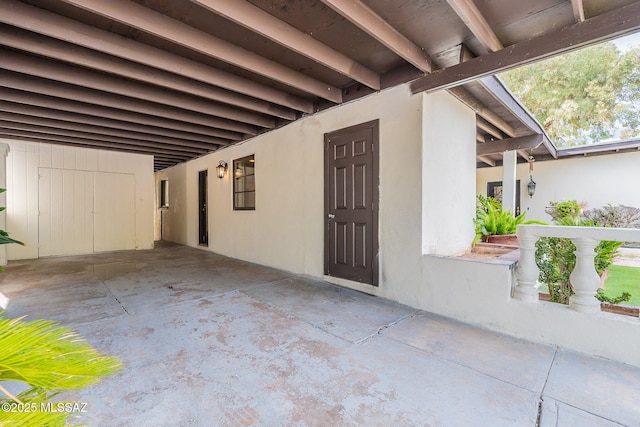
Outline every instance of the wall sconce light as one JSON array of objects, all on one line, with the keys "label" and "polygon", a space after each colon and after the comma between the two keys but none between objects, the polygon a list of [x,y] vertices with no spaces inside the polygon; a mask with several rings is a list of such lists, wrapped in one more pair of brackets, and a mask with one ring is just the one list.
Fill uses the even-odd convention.
[{"label": "wall sconce light", "polygon": [[534,182],[531,175],[530,176],[530,181],[527,185],[527,188],[528,194],[531,198],[535,194],[536,184],[536,182]]},{"label": "wall sconce light", "polygon": [[528,158],[530,177],[530,181],[527,185],[528,196],[529,195],[531,199],[535,193],[536,186],[536,182],[532,180],[533,164],[535,162],[535,158],[533,154],[531,153]]},{"label": "wall sconce light", "polygon": [[228,164],[224,161],[221,160],[218,166],[216,166],[216,171],[218,178],[222,179],[224,177],[228,167]]}]

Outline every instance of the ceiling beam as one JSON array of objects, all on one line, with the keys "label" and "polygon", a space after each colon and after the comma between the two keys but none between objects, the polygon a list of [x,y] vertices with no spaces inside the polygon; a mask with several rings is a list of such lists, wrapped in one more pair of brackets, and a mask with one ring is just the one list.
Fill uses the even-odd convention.
[{"label": "ceiling beam", "polygon": [[0,129],[0,137],[5,137],[17,140],[31,142],[39,142],[45,144],[49,144],[71,146],[96,150],[102,150],[123,152],[153,156],[154,170],[157,170],[158,165],[165,165],[172,166],[189,160],[191,158],[183,158],[179,156],[170,156],[163,154],[158,154],[133,147],[129,148],[124,147],[106,143],[104,144],[73,140],[72,138],[66,138],[69,140],[58,140],[48,135],[43,135],[35,133],[29,133],[26,137],[24,132],[7,130],[6,132]]},{"label": "ceiling beam", "polygon": [[198,52],[271,79],[292,87],[336,103],[342,103],[342,94],[340,89],[315,79],[218,38],[128,0],[110,0],[106,2],[102,0],[62,0],[65,2],[108,18]]},{"label": "ceiling beam", "polygon": [[375,90],[380,90],[380,78],[378,74],[343,54],[333,49],[259,8],[243,0],[189,0],[200,6],[228,19],[281,45],[340,73]]},{"label": "ceiling beam", "polygon": [[58,129],[70,130],[97,134],[107,136],[114,136],[142,142],[149,142],[151,147],[155,145],[151,143],[158,143],[165,144],[169,147],[174,147],[179,150],[183,147],[187,149],[196,148],[196,149],[213,150],[219,148],[219,144],[210,144],[199,142],[180,140],[149,134],[144,133],[120,130],[102,126],[90,125],[69,121],[38,117],[7,112],[0,112],[0,120],[17,123],[30,124],[40,126],[45,126]]},{"label": "ceiling beam", "polygon": [[164,156],[168,158],[173,158],[183,160],[188,160],[199,155],[197,154],[190,155],[179,152],[174,153],[150,148],[110,142],[90,140],[76,137],[70,137],[48,133],[45,133],[8,128],[0,126],[0,135],[9,138],[19,137],[33,141],[40,141],[53,142],[65,145],[76,145],[91,148],[106,148],[119,151],[124,151],[137,152],[143,154]]},{"label": "ceiling beam", "polygon": [[575,22],[581,22],[585,20],[585,16],[584,9],[583,0],[571,0],[572,7],[575,20]]},{"label": "ceiling beam", "polygon": [[169,139],[204,143],[220,145],[229,145],[231,141],[220,138],[214,138],[203,135],[192,134],[181,132],[177,132],[151,126],[137,125],[132,123],[90,116],[52,109],[44,108],[4,101],[0,101],[0,111],[16,114],[53,120],[58,120],[95,126],[99,126],[116,130],[145,135],[149,137],[156,136]]},{"label": "ceiling beam", "polygon": [[496,166],[496,162],[492,159],[486,156],[480,155],[481,156],[476,156],[477,158],[477,160],[479,160],[484,163],[490,166],[494,167]]},{"label": "ceiling beam", "polygon": [[539,37],[526,40],[489,54],[477,57],[441,70],[438,70],[411,83],[412,93],[431,92],[456,86],[487,76],[513,68],[557,55],[589,45],[637,31],[640,27],[640,1],[631,4],[591,18]]},{"label": "ceiling beam", "polygon": [[135,41],[58,15],[16,0],[3,0],[0,4],[0,21],[21,28],[131,61],[166,71],[249,96],[307,113],[314,111],[312,102],[284,92],[200,63]]},{"label": "ceiling beam", "polygon": [[0,25],[0,39],[3,45],[57,60],[62,61],[154,85],[237,107],[294,121],[297,117],[293,110],[274,105],[264,101],[255,99],[183,77],[154,68],[146,66],[47,37],[25,31],[17,28]]},{"label": "ceiling beam", "polygon": [[504,137],[501,131],[496,127],[489,123],[481,117],[476,117],[476,124],[477,128],[489,134],[494,138],[502,140]]},{"label": "ceiling beam", "polygon": [[519,155],[526,161],[528,162],[529,160],[529,153],[523,150],[518,150],[517,153]]},{"label": "ceiling beam", "polygon": [[194,156],[200,154],[204,154],[212,150],[172,146],[168,146],[164,144],[140,141],[135,139],[116,137],[104,135],[92,132],[87,132],[57,128],[24,123],[11,122],[6,120],[0,120],[0,128],[5,129],[17,130],[31,132],[36,132],[42,134],[61,136],[75,138],[85,140],[118,144],[146,148],[155,152],[161,152],[165,154],[177,155]]},{"label": "ceiling beam", "polygon": [[464,88],[462,87],[456,87],[454,88],[448,89],[449,92],[464,103],[475,112],[475,113],[483,118],[509,136],[514,138],[515,134],[513,127],[491,110],[487,108]]},{"label": "ceiling beam", "polygon": [[[48,80],[18,74],[13,72],[0,70],[0,86],[62,98],[68,99],[145,114],[198,124],[204,126],[228,130],[241,133],[254,135],[258,133],[255,127],[248,125],[193,112],[189,112],[168,106],[124,97],[95,90],[82,88],[78,86],[63,83],[53,84]],[[4,62],[0,60],[0,68]]]},{"label": "ceiling beam", "polygon": [[478,83],[482,86],[487,89],[490,94],[516,116],[518,120],[530,129],[532,133],[543,134],[543,143],[553,158],[557,158],[557,150],[555,146],[546,135],[544,128],[542,126],[523,105],[519,99],[512,94],[498,77],[494,76],[490,76],[479,79]]},{"label": "ceiling beam", "polygon": [[154,157],[154,166],[158,162],[174,165],[175,164],[189,160],[191,158],[176,157],[164,155],[160,155],[156,153],[134,148],[123,148],[115,144],[104,143],[104,144],[76,140],[72,138],[68,138],[59,140],[49,135],[18,131],[6,130],[0,129],[0,138],[6,138],[24,141],[59,145],[70,146],[68,145],[91,149],[98,149],[111,151],[126,152],[145,155],[150,155]]},{"label": "ceiling beam", "polygon": [[430,57],[419,47],[405,37],[375,12],[367,6],[360,0],[320,0],[326,5],[364,31],[379,42],[423,72],[428,73],[432,71],[432,62]]},{"label": "ceiling beam", "polygon": [[[115,129],[122,131],[133,132],[150,136],[147,137],[157,136],[170,139],[221,145],[229,145],[230,141],[226,139],[209,137],[201,135],[178,132],[156,127],[136,124],[117,120],[63,111],[55,109],[43,108],[39,106],[27,105],[0,100],[0,111],[17,114],[48,119],[78,123]],[[0,99],[4,99],[2,95],[2,91],[0,89]]]},{"label": "ceiling beam", "polygon": [[[56,111],[64,111],[81,115],[107,120],[111,123],[118,122],[126,122],[138,128],[143,126],[147,129],[158,129],[155,133],[175,138],[179,138],[204,142],[212,142],[218,138],[234,141],[242,139],[243,134],[235,132],[207,127],[201,125],[188,123],[144,114],[95,105],[89,103],[76,101],[12,89],[7,87],[0,87],[0,103],[0,107],[4,110],[14,107],[6,106],[5,100],[15,105],[21,105],[47,111],[54,115]],[[25,110],[15,111],[11,109],[11,111],[26,114]]]},{"label": "ceiling beam", "polygon": [[504,47],[480,11],[472,0],[447,0],[448,3],[464,23],[471,31],[484,47],[490,52],[496,52]]},{"label": "ceiling beam", "polygon": [[0,47],[0,55],[3,59],[0,63],[0,68],[12,71],[115,94],[183,109],[234,121],[267,128],[275,128],[275,119],[263,115],[227,107],[198,98],[156,88],[152,86],[142,85],[123,79],[102,74],[98,74],[82,68],[66,65],[53,61],[19,53]]},{"label": "ceiling beam", "polygon": [[496,154],[501,154],[506,151],[521,150],[528,150],[537,148],[542,142],[543,137],[540,133],[535,135],[531,135],[514,138],[506,139],[496,142],[489,142],[482,144],[476,144],[476,156]]}]

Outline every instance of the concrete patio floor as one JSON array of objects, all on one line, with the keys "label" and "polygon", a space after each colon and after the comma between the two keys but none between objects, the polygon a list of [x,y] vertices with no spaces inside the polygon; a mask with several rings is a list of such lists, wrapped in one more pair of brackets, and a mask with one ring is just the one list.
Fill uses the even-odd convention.
[{"label": "concrete patio floor", "polygon": [[122,373],[74,396],[75,401],[88,402],[88,410],[80,420],[91,426],[236,426],[264,425],[529,426],[640,426],[640,369],[633,367],[509,337],[316,280],[182,246],[161,243],[154,251],[124,252],[12,262],[0,277],[0,291],[10,298],[7,317],[51,318],[74,328],[102,352],[119,356],[126,366]]}]

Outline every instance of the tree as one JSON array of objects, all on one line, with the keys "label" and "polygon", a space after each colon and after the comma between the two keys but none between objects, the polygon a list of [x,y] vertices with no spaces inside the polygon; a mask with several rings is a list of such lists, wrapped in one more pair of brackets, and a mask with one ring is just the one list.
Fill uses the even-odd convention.
[{"label": "tree", "polygon": [[640,46],[623,53],[612,43],[604,43],[506,72],[500,76],[515,94],[540,121],[548,135],[558,147],[597,143],[605,139],[625,139],[640,136]]}]

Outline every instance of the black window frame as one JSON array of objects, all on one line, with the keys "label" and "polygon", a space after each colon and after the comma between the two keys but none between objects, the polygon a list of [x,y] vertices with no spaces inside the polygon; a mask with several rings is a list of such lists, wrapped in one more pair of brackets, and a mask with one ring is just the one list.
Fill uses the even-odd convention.
[{"label": "black window frame", "polygon": [[[498,186],[500,188],[500,192],[502,191],[503,183],[502,181],[487,182],[487,197],[493,197],[497,199],[502,203],[502,196],[497,197],[495,193]],[[515,188],[516,190],[515,211],[516,209],[515,215],[519,215],[521,212],[521,196],[520,194],[521,180],[517,179]]]},{"label": "black window frame", "polygon": [[[256,192],[255,181],[255,154],[251,154],[251,155],[236,159],[233,160],[233,210],[246,211],[256,210],[256,201],[255,196]],[[253,193],[253,206],[246,206],[247,199],[243,196],[244,205],[239,207],[238,199],[238,195],[245,195],[249,193]],[[248,177],[253,177],[253,189],[248,190],[246,189],[247,185]],[[247,164],[251,164],[252,173],[246,173]],[[238,188],[242,186],[242,190]]]},{"label": "black window frame", "polygon": [[161,209],[165,209],[169,208],[169,180],[167,179],[162,179],[160,180],[159,197],[159,208]]}]

